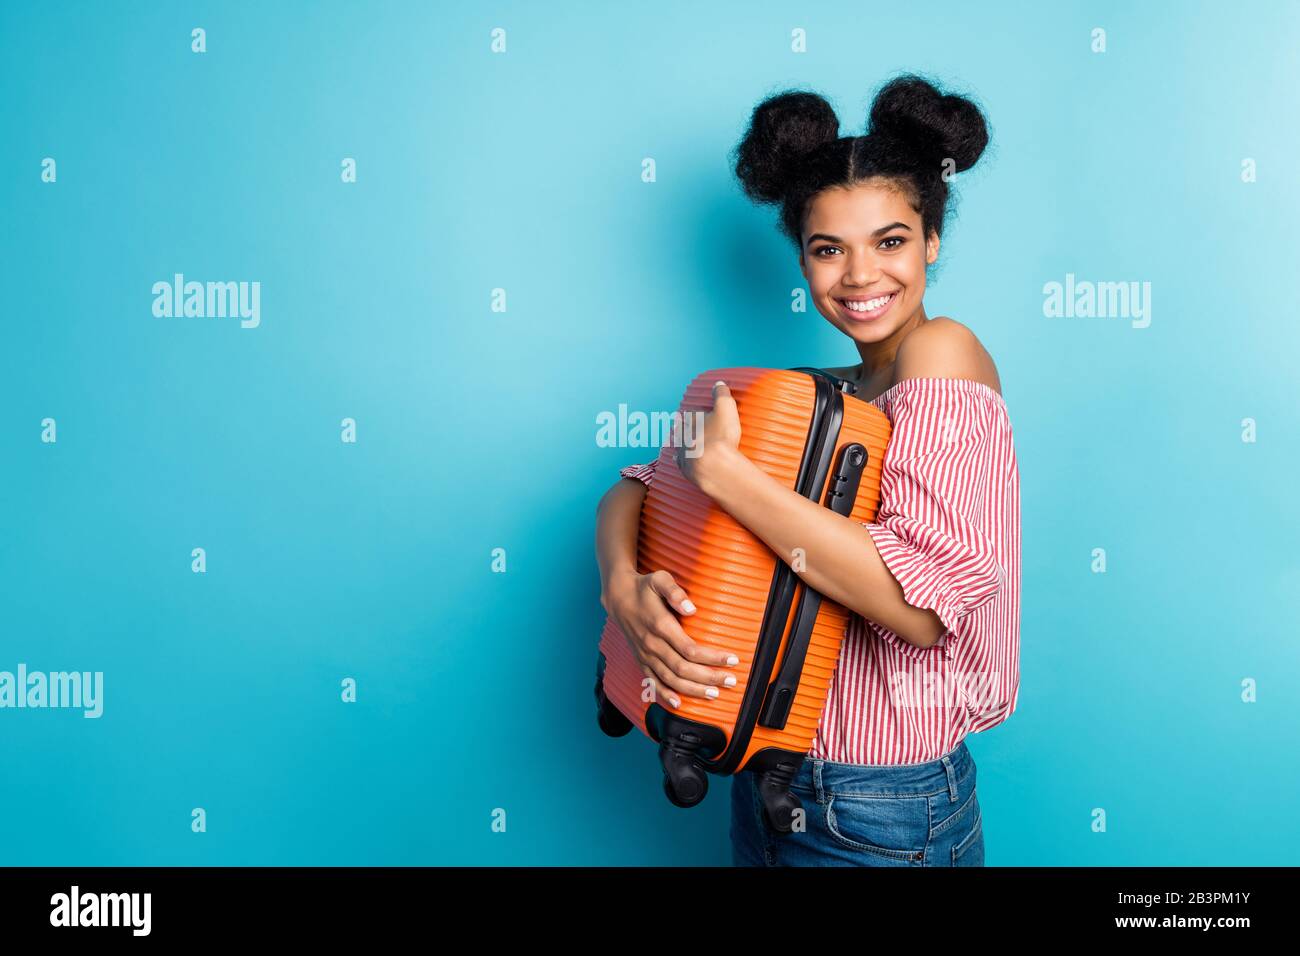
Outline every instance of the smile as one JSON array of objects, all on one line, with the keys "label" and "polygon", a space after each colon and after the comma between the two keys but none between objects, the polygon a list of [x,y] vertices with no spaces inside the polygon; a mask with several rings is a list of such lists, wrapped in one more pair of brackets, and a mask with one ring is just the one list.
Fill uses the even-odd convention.
[{"label": "smile", "polygon": [[873,320],[883,315],[892,305],[900,293],[896,291],[870,299],[836,299],[843,313],[855,321]]}]

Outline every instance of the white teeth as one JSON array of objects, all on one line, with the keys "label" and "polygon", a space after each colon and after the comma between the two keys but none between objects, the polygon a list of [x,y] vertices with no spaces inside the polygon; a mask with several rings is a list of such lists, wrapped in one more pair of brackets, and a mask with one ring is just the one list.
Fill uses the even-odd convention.
[{"label": "white teeth", "polygon": [[864,302],[852,301],[845,301],[846,307],[854,311],[864,312],[873,311],[881,307],[889,301],[893,294],[884,296]]}]

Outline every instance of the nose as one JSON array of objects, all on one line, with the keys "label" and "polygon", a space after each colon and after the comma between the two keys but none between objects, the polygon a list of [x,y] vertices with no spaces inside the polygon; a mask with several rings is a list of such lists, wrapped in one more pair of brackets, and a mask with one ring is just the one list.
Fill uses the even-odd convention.
[{"label": "nose", "polygon": [[854,253],[847,257],[844,276],[844,285],[867,287],[880,278],[881,272],[873,256],[868,253]]}]

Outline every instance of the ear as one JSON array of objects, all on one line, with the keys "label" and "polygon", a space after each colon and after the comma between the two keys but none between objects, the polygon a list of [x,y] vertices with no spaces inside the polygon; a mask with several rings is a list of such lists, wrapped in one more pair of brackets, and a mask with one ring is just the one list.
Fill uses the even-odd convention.
[{"label": "ear", "polygon": [[930,235],[927,241],[926,254],[926,260],[927,264],[932,264],[937,260],[940,244],[939,236],[935,230],[931,230]]}]

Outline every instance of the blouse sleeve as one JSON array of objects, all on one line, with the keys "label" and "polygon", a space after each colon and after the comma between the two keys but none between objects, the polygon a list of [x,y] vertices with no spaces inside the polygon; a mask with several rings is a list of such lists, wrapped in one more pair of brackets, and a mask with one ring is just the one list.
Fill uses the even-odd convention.
[{"label": "blouse sleeve", "polygon": [[658,460],[656,459],[646,464],[636,464],[625,467],[620,470],[620,476],[623,477],[641,480],[648,488],[651,484]]},{"label": "blouse sleeve", "polygon": [[[875,522],[861,522],[869,531],[886,566],[899,583],[908,605],[935,611],[946,629],[940,639],[945,657],[953,657],[952,645],[971,636],[971,613],[991,601],[1006,584],[1006,556],[1000,553],[1011,434],[1005,404],[994,390],[970,379],[907,379],[897,385],[891,411],[893,429],[882,467],[880,503]],[[925,653],[888,630],[876,625],[887,643]]]}]

